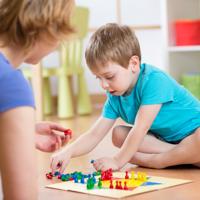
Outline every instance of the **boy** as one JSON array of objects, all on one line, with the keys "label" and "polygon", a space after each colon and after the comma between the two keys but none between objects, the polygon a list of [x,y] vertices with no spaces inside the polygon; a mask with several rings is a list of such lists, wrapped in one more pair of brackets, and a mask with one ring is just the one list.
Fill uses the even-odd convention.
[{"label": "boy", "polygon": [[139,43],[134,33],[126,26],[122,26],[115,24],[108,24],[98,29],[91,38],[85,53],[87,64],[92,72],[99,80],[102,87],[107,93],[107,98],[103,110],[102,115],[90,129],[73,143],[68,146],[53,156],[51,166],[54,171],[57,167],[58,162],[62,163],[60,170],[63,172],[71,157],[79,156],[90,152],[104,137],[114,124],[118,116],[130,125],[128,126],[118,126],[113,129],[112,136],[113,144],[119,148],[119,152],[112,158],[105,157],[98,159],[94,163],[94,167],[98,170],[105,170],[111,168],[117,171],[129,162],[142,166],[152,168],[164,168],[169,166],[188,163],[200,166],[200,155],[199,151],[200,141],[200,102],[168,75],[160,70],[148,64],[141,64],[141,56]]},{"label": "boy", "polygon": [[23,76],[21,71],[17,69],[20,64],[24,62],[34,64],[38,63],[42,58],[55,49],[61,41],[66,39],[73,30],[70,24],[70,17],[74,2],[73,0],[18,0],[1,0],[0,3],[0,166],[2,181],[4,200],[34,200],[38,199],[37,190],[37,182],[36,163],[35,146],[42,151],[51,152],[59,148],[63,143],[67,142],[69,138],[61,137],[54,134],[54,130],[61,131],[66,131],[62,126],[49,122],[35,124],[35,120],[34,111],[35,107],[32,92],[28,83]]}]

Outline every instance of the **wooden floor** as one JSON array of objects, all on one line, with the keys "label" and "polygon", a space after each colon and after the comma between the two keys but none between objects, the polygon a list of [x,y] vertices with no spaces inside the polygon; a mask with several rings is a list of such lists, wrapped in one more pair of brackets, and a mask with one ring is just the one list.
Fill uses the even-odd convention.
[{"label": "wooden floor", "polygon": [[[178,186],[165,189],[159,191],[155,191],[134,196],[125,199],[144,200],[150,199],[155,200],[189,200],[187,199],[196,200],[200,200],[200,169],[190,166],[179,167],[162,170],[156,170],[141,168],[135,169],[137,166],[132,165],[128,165],[123,169],[134,169],[136,171],[145,171],[147,174],[152,175],[167,177],[185,179],[190,179],[194,182],[187,184]],[[49,172],[49,162],[50,154],[38,152],[38,168],[39,178],[40,198],[38,199],[45,200],[81,200],[89,200],[87,199],[99,200],[110,199],[97,196],[92,196],[90,195],[72,192],[48,189],[44,186],[51,183],[51,181],[46,179],[45,174],[47,172]],[[92,152],[87,155],[78,158],[74,158],[70,163],[66,170],[66,174],[68,172],[80,171],[87,172],[94,172],[89,160],[98,158],[102,156],[111,156],[118,150],[112,146],[111,139],[111,132],[106,137]],[[50,118],[50,119],[58,122],[68,128],[72,129],[74,133],[74,139],[76,138],[86,130],[93,124],[99,115],[98,112],[90,116],[79,117],[69,120],[59,120],[55,118]]]},{"label": "wooden floor", "polygon": [[[185,179],[190,179],[194,182],[187,184],[173,187],[157,191],[150,192],[138,195],[125,198],[127,200],[167,200],[200,200],[200,169],[190,166],[179,167],[162,170],[156,170],[141,168],[137,168],[137,166],[131,165],[127,165],[123,170],[145,171],[147,174],[151,175],[167,177]],[[49,162],[51,154],[43,153],[38,151],[38,167],[39,189],[39,199],[42,200],[87,200],[91,199],[96,200],[101,200],[110,199],[102,197],[95,196],[73,192],[63,191],[45,188],[45,185],[52,183],[51,180],[46,180],[45,174],[50,171]],[[98,158],[102,156],[111,156],[118,152],[116,148],[112,146],[111,139],[111,133],[109,133],[100,144],[91,152],[87,155],[77,158],[72,159],[69,165],[66,170],[66,173],[77,171],[81,171],[85,173],[90,173],[94,171],[94,170],[90,163],[90,160]],[[92,125],[95,121],[99,115],[99,111],[94,114],[89,116],[77,117],[73,119],[69,120],[58,120],[57,118],[53,117],[48,118],[48,120],[52,120],[58,122],[67,128],[71,128],[73,131],[73,140],[78,137]],[[0,194],[0,199],[2,199],[2,194]]]}]

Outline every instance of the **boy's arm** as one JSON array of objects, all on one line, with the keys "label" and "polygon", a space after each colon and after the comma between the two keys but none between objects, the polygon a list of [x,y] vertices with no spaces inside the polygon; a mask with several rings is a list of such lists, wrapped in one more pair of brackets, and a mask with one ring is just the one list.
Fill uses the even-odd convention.
[{"label": "boy's arm", "polygon": [[100,117],[95,123],[86,133],[81,136],[74,142],[67,147],[68,149],[69,147],[72,152],[72,157],[76,157],[87,153],[94,149],[98,143],[102,140],[114,124],[115,120]]},{"label": "boy's arm", "polygon": [[54,172],[57,169],[59,165],[57,164],[61,163],[60,170],[62,172],[64,171],[70,159],[70,158],[80,156],[89,152],[96,147],[97,144],[101,141],[111,128],[115,122],[115,120],[100,117],[92,127],[75,141],[67,146],[57,153],[52,156],[51,163],[51,167]]},{"label": "boy's arm", "polygon": [[151,126],[154,120],[159,112],[162,105],[163,104],[157,104],[155,105],[144,105],[139,108],[136,118],[135,123],[133,127],[130,131],[119,152],[115,155],[115,159],[119,168],[123,167],[127,162],[129,162],[139,147],[142,142],[144,137],[147,133]]}]

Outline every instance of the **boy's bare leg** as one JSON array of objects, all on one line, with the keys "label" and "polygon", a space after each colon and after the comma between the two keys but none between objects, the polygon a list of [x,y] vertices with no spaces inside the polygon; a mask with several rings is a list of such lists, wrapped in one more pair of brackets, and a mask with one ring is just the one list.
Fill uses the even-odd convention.
[{"label": "boy's bare leg", "polygon": [[[200,145],[200,128],[195,131],[195,133],[189,136],[183,140],[183,141],[176,145],[170,144],[159,140],[153,136],[151,135],[146,135],[143,142],[139,148],[138,152],[133,157],[130,162],[141,166],[152,168],[164,168],[170,166],[182,164],[193,164],[199,167],[200,167],[200,155],[198,150]],[[118,147],[121,147],[131,127],[125,126],[117,126],[113,131],[113,144]]]},{"label": "boy's bare leg", "polygon": [[[142,144],[141,145],[138,150],[139,152],[148,153],[159,153],[168,151],[175,147],[175,145],[168,143],[162,141],[158,139],[154,136],[150,134],[147,134],[144,139]],[[129,132],[132,127],[119,125],[114,128],[112,134],[112,141],[115,146],[120,148],[125,140]]]},{"label": "boy's bare leg", "polygon": [[152,168],[163,168],[176,165],[185,164],[192,164],[196,166],[200,167],[200,152],[199,148],[200,144],[200,128],[198,128],[193,134],[187,137],[169,151],[157,154],[149,154],[138,152],[134,155],[130,162],[141,166]]}]

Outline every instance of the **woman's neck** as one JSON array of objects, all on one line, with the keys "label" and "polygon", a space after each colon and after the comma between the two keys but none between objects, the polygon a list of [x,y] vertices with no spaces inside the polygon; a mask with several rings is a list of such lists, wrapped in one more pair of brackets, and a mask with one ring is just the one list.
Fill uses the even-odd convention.
[{"label": "woman's neck", "polygon": [[20,49],[8,47],[2,47],[1,46],[0,51],[10,63],[14,68],[16,68],[21,64],[23,63],[24,59],[24,55]]}]

